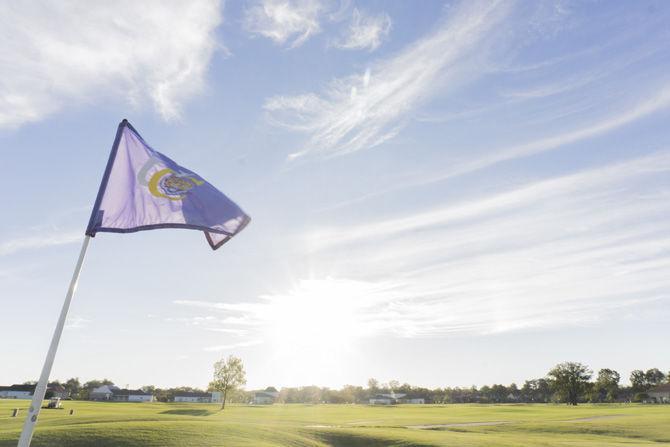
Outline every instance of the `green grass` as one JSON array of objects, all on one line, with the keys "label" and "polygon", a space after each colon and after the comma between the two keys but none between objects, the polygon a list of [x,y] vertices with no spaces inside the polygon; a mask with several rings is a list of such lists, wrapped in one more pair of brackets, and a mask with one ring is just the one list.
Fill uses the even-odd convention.
[{"label": "green grass", "polygon": [[[32,446],[68,447],[193,446],[204,447],[215,446],[238,447],[242,446],[355,447],[504,446],[670,446],[670,406],[638,405],[582,405],[575,407],[545,405],[427,405],[384,407],[357,405],[284,405],[262,406],[231,405],[221,412],[214,404],[161,404],[65,402],[66,410],[42,410]],[[0,447],[15,446],[28,402],[0,400]],[[11,418],[11,408],[23,407],[20,418]],[[494,422],[498,425],[467,425],[476,422]],[[68,409],[74,409],[76,413],[70,417]]]}]

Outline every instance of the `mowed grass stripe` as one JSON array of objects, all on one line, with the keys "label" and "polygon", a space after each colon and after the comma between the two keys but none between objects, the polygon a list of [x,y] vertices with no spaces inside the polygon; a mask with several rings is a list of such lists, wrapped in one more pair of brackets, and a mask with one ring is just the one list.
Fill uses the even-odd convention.
[{"label": "mowed grass stripe", "polygon": [[[594,446],[670,445],[670,406],[626,405],[586,405],[575,407],[552,405],[427,405],[384,407],[361,405],[287,405],[260,406],[230,405],[222,412],[213,404],[115,403],[65,402],[66,410],[43,410],[33,447],[125,446],[206,447],[215,446],[238,447],[244,446],[347,447],[370,446],[426,447],[433,446],[486,447],[537,446]],[[15,446],[23,419],[9,417],[12,407],[27,407],[28,401],[0,401],[0,447]],[[416,426],[434,426],[429,429],[417,429]],[[68,415],[70,407],[76,411],[73,416]]]}]

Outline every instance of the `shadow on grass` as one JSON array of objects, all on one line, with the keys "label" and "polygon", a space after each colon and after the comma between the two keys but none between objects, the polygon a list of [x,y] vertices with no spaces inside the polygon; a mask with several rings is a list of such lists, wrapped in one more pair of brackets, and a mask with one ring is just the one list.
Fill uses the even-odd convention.
[{"label": "shadow on grass", "polygon": [[312,434],[330,447],[431,447],[430,445],[422,444],[404,440],[396,440],[357,435],[346,432],[318,432]]},{"label": "shadow on grass", "polygon": [[214,411],[203,409],[173,409],[171,410],[162,411],[160,414],[176,415],[193,416],[208,416],[215,413]]}]

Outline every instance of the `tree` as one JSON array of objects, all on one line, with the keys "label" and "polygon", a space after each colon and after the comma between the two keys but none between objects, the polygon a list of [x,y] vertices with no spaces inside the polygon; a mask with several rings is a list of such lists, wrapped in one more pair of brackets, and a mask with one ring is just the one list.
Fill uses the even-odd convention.
[{"label": "tree", "polygon": [[606,368],[599,370],[597,378],[593,388],[591,400],[595,402],[605,402],[603,401],[612,402],[617,398],[619,389],[620,374],[614,370]]},{"label": "tree", "polygon": [[140,388],[143,392],[148,393],[149,393],[155,396],[157,388],[153,385],[145,385]]},{"label": "tree", "polygon": [[639,392],[646,391],[649,387],[645,373],[641,370],[633,370],[630,375],[630,379],[632,391],[636,393]]},{"label": "tree", "polygon": [[646,371],[645,375],[646,381],[649,387],[654,386],[661,384],[665,382],[665,374],[661,372],[658,368],[653,368]]},{"label": "tree", "polygon": [[549,402],[551,397],[551,388],[547,379],[541,378],[543,379],[526,380],[521,390],[521,399],[526,402]]},{"label": "tree", "polygon": [[575,362],[565,362],[555,366],[548,374],[552,381],[553,388],[560,400],[571,405],[577,405],[579,399],[586,389],[593,372],[585,365]]},{"label": "tree", "polygon": [[507,389],[508,388],[501,384],[494,384],[491,388],[491,397],[494,403],[500,403],[505,402],[506,398],[509,393]]},{"label": "tree", "polygon": [[508,394],[504,397],[508,400],[517,401],[520,397],[520,391],[515,383],[513,383],[507,388]]},{"label": "tree", "polygon": [[221,410],[224,410],[226,401],[230,394],[242,386],[246,384],[246,375],[242,361],[240,358],[231,355],[226,359],[221,359],[214,364],[214,379],[209,385],[209,389],[223,393]]},{"label": "tree", "polygon": [[322,399],[322,391],[319,387],[315,386],[306,386],[300,388],[300,401],[305,403],[316,404],[321,403]]},{"label": "tree", "polygon": [[78,378],[69,378],[64,385],[64,387],[72,398],[76,398],[80,392],[81,386],[80,382]]},{"label": "tree", "polygon": [[379,383],[377,379],[371,378],[367,380],[368,389],[370,398],[379,392]]}]

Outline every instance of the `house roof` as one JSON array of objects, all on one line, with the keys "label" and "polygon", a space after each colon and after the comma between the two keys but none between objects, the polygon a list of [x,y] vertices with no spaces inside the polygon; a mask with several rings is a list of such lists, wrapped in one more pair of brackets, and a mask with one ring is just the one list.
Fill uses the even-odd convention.
[{"label": "house roof", "polygon": [[113,385],[102,385],[102,386],[95,388],[91,390],[91,394],[107,394],[112,393],[116,390],[119,390],[119,388]]},{"label": "house roof", "polygon": [[12,384],[14,385],[8,386],[0,386],[0,391],[17,391],[30,392],[34,392],[36,385]]},{"label": "house roof", "polygon": [[258,397],[265,396],[275,398],[279,397],[279,393],[277,392],[261,390],[262,391],[255,391],[254,395]]},{"label": "house roof", "polygon": [[649,392],[670,392],[670,383],[666,383],[666,384],[659,385],[649,390]]},{"label": "house roof", "polygon": [[388,394],[377,394],[372,397],[375,399],[399,399],[403,398],[407,395],[406,394],[398,393],[392,393]]}]

